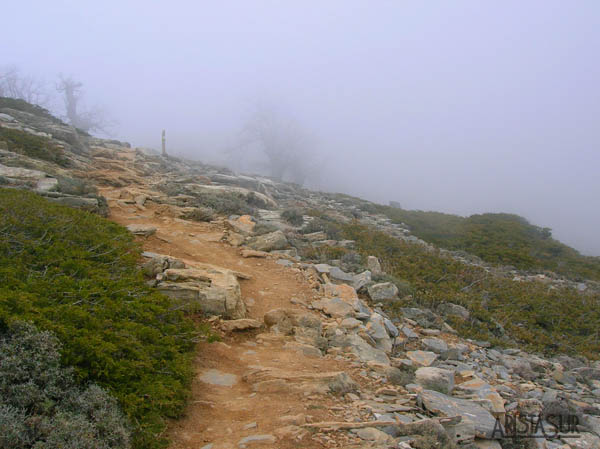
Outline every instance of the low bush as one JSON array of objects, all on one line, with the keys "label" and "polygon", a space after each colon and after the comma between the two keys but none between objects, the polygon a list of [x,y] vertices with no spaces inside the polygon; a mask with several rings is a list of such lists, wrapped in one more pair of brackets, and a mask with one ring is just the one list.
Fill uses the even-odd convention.
[{"label": "low bush", "polygon": [[17,322],[0,332],[0,447],[6,449],[37,448],[106,448],[117,449],[130,447],[130,432],[125,418],[117,405],[117,401],[95,384],[83,389],[76,384],[71,370],[60,365],[60,342],[49,332],[40,332],[31,324]]},{"label": "low bush", "polygon": [[19,99],[7,97],[0,97],[0,109],[7,108],[29,113],[35,115],[45,118],[56,124],[61,125],[66,125],[64,122],[54,116],[46,109],[38,105],[32,104],[22,99]]},{"label": "low bush", "polygon": [[137,265],[141,250],[126,229],[92,214],[52,203],[30,192],[0,189],[0,319],[0,324],[31,320],[39,329],[53,332],[62,344],[62,362],[73,367],[73,376],[80,383],[94,382],[115,396],[132,424],[132,441],[135,448],[156,448],[164,446],[163,432],[166,418],[179,416],[188,394],[192,372],[191,362],[198,333],[192,322],[176,310],[171,300],[147,286]]},{"label": "low bush", "polygon": [[291,224],[295,226],[300,226],[302,225],[304,221],[303,217],[302,212],[296,209],[287,209],[282,212],[281,217],[286,221]]},{"label": "low bush", "polygon": [[22,131],[0,127],[0,139],[6,142],[9,150],[21,154],[28,156],[32,158],[50,161],[62,166],[68,166],[69,161],[65,156],[63,150],[55,145],[47,138],[35,135]]},{"label": "low bush", "polygon": [[196,196],[196,207],[202,207],[209,208],[215,211],[216,213],[226,215],[255,215],[255,206],[251,197],[250,201],[244,194],[238,193],[205,193]]}]

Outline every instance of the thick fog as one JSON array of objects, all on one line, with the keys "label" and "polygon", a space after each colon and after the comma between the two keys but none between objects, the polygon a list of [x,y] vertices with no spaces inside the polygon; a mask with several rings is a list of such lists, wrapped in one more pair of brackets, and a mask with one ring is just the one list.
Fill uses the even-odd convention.
[{"label": "thick fog", "polygon": [[[12,65],[43,80],[52,91],[59,73],[82,81],[88,105],[103,105],[117,123],[111,134],[136,146],[160,148],[160,130],[166,129],[168,152],[211,162],[232,163],[237,170],[262,171],[262,165],[249,149],[237,149],[245,125],[258,104],[266,104],[282,116],[289,117],[310,136],[304,148],[311,156],[309,186],[353,194],[384,203],[394,199],[408,209],[436,210],[464,215],[500,211],[518,213],[536,224],[553,228],[554,236],[587,254],[600,255],[600,57],[600,3],[595,0],[567,2],[561,0],[424,2],[418,1],[223,1],[215,2],[93,1],[9,1],[2,5],[2,37],[0,41],[0,65]],[[61,105],[56,97],[47,106],[61,112]]]}]

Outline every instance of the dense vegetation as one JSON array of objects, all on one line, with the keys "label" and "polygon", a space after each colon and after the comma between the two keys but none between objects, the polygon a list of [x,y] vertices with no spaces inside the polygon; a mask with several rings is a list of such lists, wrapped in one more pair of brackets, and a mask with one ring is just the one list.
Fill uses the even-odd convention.
[{"label": "dense vegetation", "polygon": [[69,161],[65,156],[63,150],[57,146],[48,138],[35,135],[19,130],[0,127],[0,140],[6,142],[9,150],[21,154],[37,159],[53,162],[63,166],[67,166]]},{"label": "dense vegetation", "polygon": [[378,231],[357,224],[343,225],[343,237],[356,240],[359,253],[378,256],[385,271],[409,284],[414,292],[412,300],[418,304],[432,308],[443,302],[453,302],[467,307],[471,312],[471,319],[464,322],[456,320],[452,324],[464,335],[474,338],[491,340],[499,344],[507,344],[512,339],[532,350],[551,354],[561,352],[583,354],[592,358],[599,358],[600,347],[600,295],[581,295],[572,289],[555,289],[538,282],[515,282],[509,279],[492,276],[483,269],[466,265],[444,256],[435,251],[428,251],[418,245],[410,244]]},{"label": "dense vegetation", "polygon": [[0,447],[7,449],[40,448],[49,449],[127,449],[130,445],[130,434],[126,421],[115,400],[96,384],[83,389],[75,383],[71,369],[60,366],[60,344],[50,332],[40,332],[34,326],[24,323],[14,323],[9,329],[0,329]]},{"label": "dense vegetation", "polygon": [[133,426],[133,447],[154,448],[163,445],[160,435],[164,428],[164,418],[179,415],[186,398],[191,374],[191,358],[197,333],[192,323],[173,308],[171,301],[146,285],[136,265],[140,250],[125,229],[94,215],[54,204],[34,194],[18,190],[0,189],[0,324],[5,327],[17,321],[30,321],[40,330],[51,331],[63,345],[61,353],[63,365],[74,367],[73,373],[78,383],[94,382],[115,396]]},{"label": "dense vegetation", "polygon": [[572,248],[552,238],[551,230],[530,224],[525,218],[513,214],[495,213],[478,214],[466,218],[454,215],[435,212],[413,211],[363,202],[360,206],[362,210],[384,214],[394,222],[407,224],[413,235],[437,246],[451,250],[461,250],[473,254],[490,263],[508,265],[525,270],[550,270],[574,279],[585,279],[600,280],[600,257],[592,257],[584,256]]},{"label": "dense vegetation", "polygon": [[[330,238],[356,240],[356,250],[337,247],[306,248],[302,255],[313,260],[324,262],[337,258],[344,268],[350,268],[348,261],[357,264],[356,251],[361,255],[363,263],[370,254],[378,257],[387,275],[375,280],[394,282],[400,289],[402,300],[386,307],[392,315],[401,316],[401,307],[421,306],[434,309],[442,302],[452,302],[465,306],[471,313],[471,318],[466,321],[450,319],[451,324],[465,337],[489,341],[499,345],[520,345],[530,350],[550,354],[564,353],[581,354],[597,359],[600,353],[600,295],[580,294],[573,289],[552,288],[540,282],[516,282],[511,279],[494,276],[479,267],[465,265],[437,251],[431,251],[419,245],[408,243],[377,230],[356,223],[344,224],[328,219],[322,214],[305,228],[312,232],[324,230]],[[353,272],[365,268],[363,264],[362,268],[353,267]]]}]

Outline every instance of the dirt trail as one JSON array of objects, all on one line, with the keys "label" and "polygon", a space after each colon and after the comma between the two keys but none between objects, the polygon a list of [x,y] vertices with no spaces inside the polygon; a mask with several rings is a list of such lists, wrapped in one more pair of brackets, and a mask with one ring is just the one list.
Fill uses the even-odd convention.
[{"label": "dirt trail", "polygon": [[[260,441],[249,441],[247,447],[287,448],[348,447],[348,436],[338,435],[335,440],[322,435],[314,436],[306,431],[299,432],[296,426],[312,421],[344,420],[340,400],[335,396],[314,391],[315,383],[273,380],[264,391],[253,391],[252,384],[244,381],[244,375],[257,371],[262,375],[270,369],[284,370],[288,375],[292,373],[309,375],[332,372],[351,372],[359,369],[345,361],[305,354],[295,346],[292,337],[263,333],[259,330],[225,335],[220,343],[199,343],[195,364],[196,376],[193,383],[193,395],[184,417],[171,423],[168,433],[172,442],[171,449],[202,448],[222,449],[244,447],[239,442],[252,435]],[[283,307],[308,312],[299,302],[307,303],[317,296],[300,270],[281,266],[271,259],[242,258],[238,250],[220,241],[225,229],[225,223],[200,223],[182,220],[174,216],[171,208],[148,201],[141,207],[119,200],[132,195],[125,188],[103,188],[101,192],[109,201],[110,219],[123,225],[136,224],[152,225],[157,228],[157,234],[142,240],[144,250],[172,256],[194,262],[209,263],[248,274],[252,279],[240,281],[242,297],[248,309],[248,317],[262,321],[264,314],[273,309]]]}]

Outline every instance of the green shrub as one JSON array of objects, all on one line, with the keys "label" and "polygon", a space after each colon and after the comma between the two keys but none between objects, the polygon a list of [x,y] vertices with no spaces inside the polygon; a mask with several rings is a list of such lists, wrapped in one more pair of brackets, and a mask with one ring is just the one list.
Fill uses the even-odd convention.
[{"label": "green shrub", "polygon": [[63,150],[51,142],[49,138],[34,135],[23,131],[0,127],[0,139],[6,142],[10,151],[22,154],[32,158],[50,161],[62,166],[67,166],[70,162],[65,156]]},{"label": "green shrub", "polygon": [[286,221],[291,224],[295,226],[300,226],[302,225],[304,221],[302,213],[299,210],[295,209],[287,209],[282,212],[281,217]]},{"label": "green shrub", "polygon": [[337,223],[326,218],[315,218],[300,230],[301,234],[306,234],[323,231],[327,234],[328,239],[335,240],[341,240],[341,226]]},{"label": "green shrub", "polygon": [[71,370],[60,365],[59,341],[49,332],[40,332],[33,325],[17,322],[0,334],[0,447],[7,449],[34,448],[130,448],[130,433],[124,417],[119,408],[115,399],[111,397],[100,387],[92,385],[83,390],[77,387]]},{"label": "green shrub", "polygon": [[262,221],[258,221],[255,225],[253,231],[253,235],[256,236],[262,235],[273,232],[277,231],[279,228],[273,224],[268,222]]},{"label": "green shrub", "polygon": [[196,203],[196,207],[202,207],[209,208],[220,214],[227,215],[255,215],[255,210],[252,199],[249,201],[245,195],[240,193],[205,193],[197,196]]},{"label": "green shrub", "polygon": [[531,225],[525,218],[513,214],[499,213],[476,214],[466,218],[455,215],[434,212],[412,211],[372,204],[360,206],[372,213],[380,213],[386,215],[396,223],[406,223],[414,235],[428,242],[449,250],[461,250],[473,254],[490,263],[509,265],[525,270],[549,270],[576,279],[587,279],[600,280],[600,257],[583,256],[574,249],[552,238],[551,229]]},{"label": "green shrub", "polygon": [[114,395],[133,424],[133,443],[136,448],[156,448],[164,445],[165,418],[179,416],[187,397],[192,372],[191,361],[197,333],[191,321],[174,308],[171,300],[147,286],[137,265],[140,249],[126,229],[92,214],[54,204],[30,192],[0,188],[0,322],[31,321],[40,329],[52,331],[63,345],[62,362],[73,367],[75,379],[80,382],[95,382]]},{"label": "green shrub", "polygon": [[53,116],[49,111],[42,107],[38,105],[32,104],[22,99],[18,99],[6,97],[0,97],[0,109],[7,108],[29,113],[38,116],[43,117],[51,121],[56,124],[66,126],[66,124],[59,119]]}]

